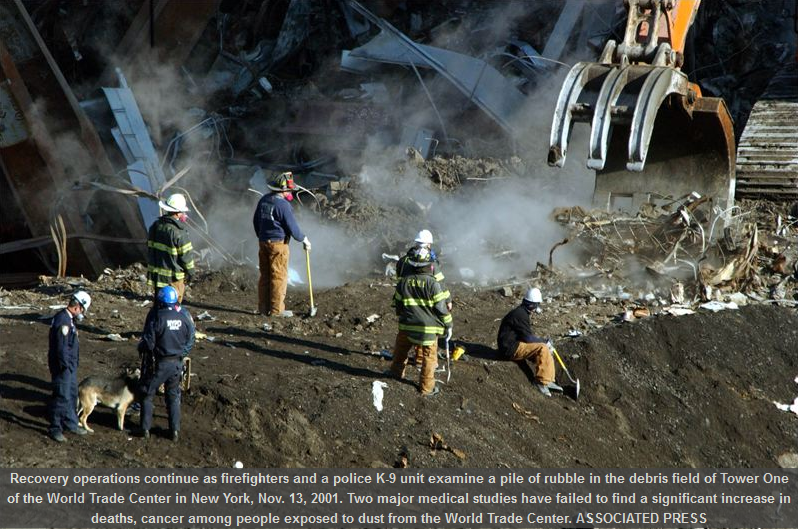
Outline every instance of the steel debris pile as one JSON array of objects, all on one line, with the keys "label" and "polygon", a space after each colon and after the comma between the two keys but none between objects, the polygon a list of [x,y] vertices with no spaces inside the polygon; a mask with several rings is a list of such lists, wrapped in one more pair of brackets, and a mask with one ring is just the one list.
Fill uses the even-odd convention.
[{"label": "steel debris pile", "polygon": [[[767,202],[746,201],[726,226],[716,212],[707,210],[705,198],[693,194],[669,208],[646,208],[634,216],[578,208],[557,208],[552,213],[552,217],[568,228],[568,238],[552,248],[548,265],[541,268],[544,276],[552,278],[576,277],[594,284],[617,285],[617,290],[605,289],[607,297],[626,303],[631,309],[640,308],[633,317],[646,317],[652,313],[641,306],[660,307],[703,308],[714,310],[756,303],[774,303],[787,306],[798,305],[795,273],[798,251],[796,244],[798,218],[791,216],[786,207]],[[579,265],[558,265],[558,248],[567,244],[580,254]],[[683,310],[670,310],[675,314],[690,313]],[[637,297],[628,292],[639,292]],[[624,319],[635,319],[626,314]]]}]

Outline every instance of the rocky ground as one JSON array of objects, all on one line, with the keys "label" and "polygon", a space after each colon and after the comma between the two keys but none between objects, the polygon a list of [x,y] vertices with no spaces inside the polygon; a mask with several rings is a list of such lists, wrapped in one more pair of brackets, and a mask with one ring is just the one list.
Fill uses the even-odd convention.
[{"label": "rocky ground", "polygon": [[[225,21],[213,19],[185,71],[190,82],[134,65],[124,68],[159,151],[176,168],[195,167],[179,184],[191,190],[194,226],[206,226],[207,234],[194,238],[200,272],[185,300],[204,336],[194,347],[192,389],[184,396],[182,437],[177,445],[166,439],[165,407],[158,401],[152,440],[117,431],[113,411],[98,408],[89,419],[96,433],[59,445],[46,438],[49,380],[46,358],[48,321],[77,287],[88,289],[94,300],[90,317],[80,324],[81,376],[113,375],[138,362],[136,345],[150,301],[141,265],[109,270],[97,280],[42,278],[30,289],[0,290],[0,461],[4,467],[155,467],[244,466],[408,467],[747,467],[798,466],[798,415],[777,409],[773,401],[791,403],[798,393],[794,270],[798,257],[798,214],[785,203],[740,203],[728,231],[699,200],[618,218],[585,210],[595,181],[584,169],[584,146],[575,133],[568,166],[555,172],[544,167],[552,101],[527,119],[540,125],[535,138],[510,138],[445,83],[428,83],[443,115],[434,119],[415,72],[388,70],[367,80],[383,84],[390,97],[382,102],[365,90],[367,78],[339,71],[340,53],[364,44],[372,36],[352,37],[339,12],[328,2],[310,2],[316,15],[288,61],[236,64],[227,72],[219,56],[255,57],[263,42],[274,44],[282,17],[262,25],[269,2],[225,2]],[[432,229],[454,299],[455,341],[468,351],[442,378],[443,393],[429,400],[417,395],[414,370],[404,383],[383,378],[397,326],[390,304],[394,279],[383,274],[383,254],[400,254],[417,229]],[[695,21],[695,49],[684,68],[708,95],[725,97],[740,133],[751,106],[794,50],[788,12],[764,2],[708,2]],[[313,243],[316,317],[306,317],[309,299],[303,287],[290,288],[287,303],[299,316],[264,329],[264,318],[256,316],[254,255],[250,221],[256,199],[249,178],[260,169],[294,168],[301,184],[311,167],[332,179],[313,196],[299,194],[296,210]],[[511,34],[543,50],[561,2],[468,2],[365,2],[415,40],[474,56],[501,56]],[[541,396],[531,385],[530,372],[494,356],[498,322],[533,284],[544,290],[545,310],[532,322],[539,335],[551,337],[582,389],[579,399]],[[39,10],[34,18],[50,46],[78,97],[85,99],[110,60],[108,50],[117,48],[111,25],[84,23],[95,10],[62,2],[58,10]],[[436,128],[445,122],[448,129],[435,135],[436,154],[427,159],[398,140],[404,125]],[[514,60],[498,67],[528,93],[558,94],[562,71],[526,80]],[[567,62],[595,58],[615,28],[611,16],[588,42],[569,48]],[[310,105],[325,109],[349,107],[343,123],[306,123],[292,109]],[[235,91],[217,79],[258,70],[274,89]],[[62,23],[80,29],[82,55],[49,38]],[[174,140],[205,122],[204,139],[170,152]],[[141,4],[121,2],[119,39]],[[386,382],[383,411],[372,406],[372,383]],[[14,253],[11,270],[33,277]],[[138,417],[130,415],[125,426],[137,427]],[[558,367],[558,382],[568,382]]]},{"label": "rocky ground", "polygon": [[[92,284],[80,279],[42,281],[36,289],[0,292],[0,434],[4,440],[0,463],[6,467],[70,467],[229,466],[240,460],[248,467],[288,466],[349,467],[393,466],[428,467],[724,467],[796,466],[798,416],[778,410],[772,401],[791,402],[797,393],[798,358],[794,354],[798,320],[795,310],[768,303],[678,317],[662,313],[638,321],[620,322],[628,301],[595,297],[595,287],[578,283],[562,285],[533,322],[538,334],[552,337],[572,374],[580,379],[582,390],[578,402],[565,396],[543,397],[532,388],[527,371],[494,356],[497,321],[516,304],[525,286],[475,288],[453,281],[455,338],[468,352],[455,364],[440,396],[422,399],[414,388],[415,372],[404,383],[383,378],[397,323],[389,305],[393,281],[379,274],[316,293],[317,316],[307,318],[307,293],[291,288],[287,302],[301,316],[276,322],[271,333],[263,330],[264,319],[251,313],[255,303],[254,272],[240,269],[205,275],[189,289],[186,303],[206,337],[192,351],[194,378],[183,403],[183,435],[176,445],[167,439],[165,408],[158,399],[153,437],[148,441],[117,430],[114,412],[99,407],[89,419],[96,433],[59,445],[46,438],[46,404],[50,387],[46,359],[48,319],[78,284],[92,291],[92,316],[80,324],[81,354],[80,376],[115,373],[137,361],[136,342],[148,306],[139,268],[114,271]],[[372,382],[386,381],[383,412],[372,406]],[[130,415],[125,427],[136,427],[139,417]],[[558,382],[568,382],[558,367]]]}]

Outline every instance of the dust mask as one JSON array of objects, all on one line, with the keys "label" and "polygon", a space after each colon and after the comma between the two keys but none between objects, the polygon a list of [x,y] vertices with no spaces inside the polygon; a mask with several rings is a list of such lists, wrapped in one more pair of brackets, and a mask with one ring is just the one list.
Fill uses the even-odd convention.
[{"label": "dust mask", "polygon": [[286,200],[290,202],[294,200],[293,193],[290,193],[290,192],[283,195]]}]

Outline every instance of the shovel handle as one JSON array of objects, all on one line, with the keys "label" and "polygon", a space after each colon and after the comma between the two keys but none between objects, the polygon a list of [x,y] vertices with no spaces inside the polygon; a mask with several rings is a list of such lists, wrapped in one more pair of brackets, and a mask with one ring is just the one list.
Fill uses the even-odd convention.
[{"label": "shovel handle", "polygon": [[556,350],[552,345],[550,348],[553,354],[571,382],[575,384],[578,383],[571,376],[567,368],[564,364],[560,356]]},{"label": "shovel handle", "polygon": [[445,342],[445,349],[447,365],[447,382],[449,382],[451,377],[451,370],[450,351],[449,342],[448,338]]},{"label": "shovel handle", "polygon": [[306,267],[309,289],[309,294],[311,310],[312,311],[314,307],[313,293],[311,273],[310,264],[309,250],[305,247],[306,263]]}]

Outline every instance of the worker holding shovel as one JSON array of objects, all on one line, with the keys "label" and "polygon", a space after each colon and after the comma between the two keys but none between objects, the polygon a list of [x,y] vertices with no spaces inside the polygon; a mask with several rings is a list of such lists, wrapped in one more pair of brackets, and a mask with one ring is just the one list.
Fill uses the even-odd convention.
[{"label": "worker holding shovel", "polygon": [[562,388],[554,382],[555,378],[555,370],[553,358],[546,339],[535,336],[532,331],[530,319],[532,313],[541,313],[542,294],[538,288],[530,288],[519,306],[508,313],[501,321],[497,340],[500,354],[509,360],[520,362],[528,359],[536,365],[536,387],[544,395],[550,398],[552,390],[562,392]]},{"label": "worker holding shovel", "polygon": [[260,314],[283,317],[293,317],[293,312],[285,309],[285,301],[288,279],[289,250],[288,243],[291,238],[301,242],[306,252],[310,252],[311,244],[300,228],[294,216],[290,203],[293,199],[294,182],[292,172],[284,172],[271,177],[266,184],[270,192],[261,198],[254,213],[253,222],[254,228],[259,240],[259,260],[260,276],[258,286],[258,310]]}]

